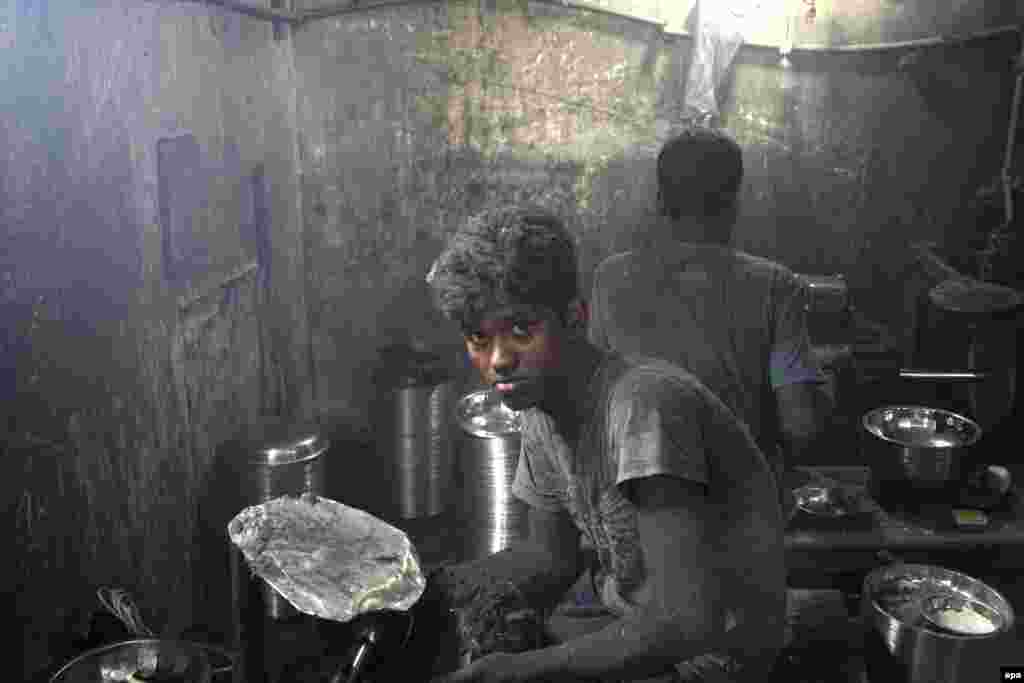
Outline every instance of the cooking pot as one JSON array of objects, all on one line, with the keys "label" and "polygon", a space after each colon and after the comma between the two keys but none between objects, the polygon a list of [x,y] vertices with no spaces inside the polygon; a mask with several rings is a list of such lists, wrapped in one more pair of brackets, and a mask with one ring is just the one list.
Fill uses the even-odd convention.
[{"label": "cooking pot", "polygon": [[[959,683],[966,670],[967,658],[976,656],[987,641],[1010,631],[1015,621],[1014,611],[1004,596],[986,584],[962,573],[932,565],[896,563],[873,570],[865,577],[861,597],[861,614],[865,623],[865,661],[871,681],[905,681],[909,683]],[[945,606],[952,602],[973,606],[975,614],[983,615],[988,626],[972,634],[941,627],[929,611],[938,602]]]},{"label": "cooking pot", "polygon": [[863,428],[873,437],[869,463],[875,484],[903,483],[919,491],[943,490],[964,480],[965,471],[964,466],[969,447],[981,438],[982,430],[974,421],[946,410],[917,406],[888,406],[873,410],[863,417]]},{"label": "cooking pot", "polygon": [[116,681],[161,681],[165,683],[210,683],[213,671],[206,646],[192,642],[158,639],[140,639],[115,643],[88,651],[69,662],[50,679],[50,683],[112,683]]}]

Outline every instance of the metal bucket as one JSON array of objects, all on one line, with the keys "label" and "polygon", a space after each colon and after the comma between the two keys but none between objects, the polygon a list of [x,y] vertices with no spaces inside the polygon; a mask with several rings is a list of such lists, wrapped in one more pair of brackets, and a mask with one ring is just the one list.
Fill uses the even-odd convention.
[{"label": "metal bucket", "polygon": [[510,494],[521,448],[520,425],[517,413],[504,406],[495,392],[486,390],[472,393],[462,398],[456,407],[456,420],[461,428],[458,467],[461,479],[458,516],[463,531],[461,556],[463,560],[475,559],[501,551],[527,535],[526,505]]},{"label": "metal bucket", "polygon": [[316,425],[300,425],[287,430],[291,433],[264,444],[254,452],[249,461],[260,503],[285,495],[299,495],[303,493],[323,494],[324,460],[321,456],[326,452],[329,446],[328,442],[317,434]]}]

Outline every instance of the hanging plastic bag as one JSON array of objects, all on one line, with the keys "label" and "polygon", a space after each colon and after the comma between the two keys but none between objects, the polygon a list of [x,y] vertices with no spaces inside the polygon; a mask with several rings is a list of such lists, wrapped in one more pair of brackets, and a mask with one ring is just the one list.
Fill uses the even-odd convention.
[{"label": "hanging plastic bag", "polygon": [[685,93],[684,103],[687,117],[706,124],[719,114],[716,91],[725,79],[734,58],[740,46],[744,41],[744,31],[751,17],[761,4],[759,0],[698,0],[693,49]]}]

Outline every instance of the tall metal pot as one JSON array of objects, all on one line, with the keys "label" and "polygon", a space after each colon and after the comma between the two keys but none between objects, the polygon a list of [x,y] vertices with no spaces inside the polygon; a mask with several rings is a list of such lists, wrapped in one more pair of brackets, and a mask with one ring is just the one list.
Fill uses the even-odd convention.
[{"label": "tall metal pot", "polygon": [[[313,423],[295,422],[275,417],[266,417],[251,425],[235,441],[229,450],[232,454],[238,477],[234,484],[240,490],[231,492],[232,498],[242,493],[240,503],[244,506],[260,504],[283,495],[323,494],[324,472],[330,443],[319,434],[320,427]],[[232,680],[240,683],[260,680],[266,668],[268,652],[272,650],[268,637],[272,625],[298,620],[311,629],[312,618],[301,614],[267,583],[251,572],[242,554],[224,535],[224,541],[229,549],[230,556],[232,635],[231,646],[239,655],[232,672]]]},{"label": "tall metal pot", "polygon": [[[329,448],[329,442],[318,433],[319,427],[312,423],[293,422],[268,416],[249,429],[244,454],[244,489],[249,496],[248,505],[266,502],[281,495],[323,494],[325,455]],[[283,619],[298,613],[268,585],[263,586],[265,605],[268,615],[275,619]],[[244,578],[248,573],[240,556],[233,551],[236,575]]]},{"label": "tall metal pot", "polygon": [[461,399],[456,408],[456,419],[461,431],[457,460],[460,483],[460,494],[457,501],[457,517],[463,530],[460,555],[463,560],[477,559],[504,549],[516,541],[526,537],[526,506],[511,495],[511,489],[521,449],[519,414],[504,406],[496,392],[485,390],[471,393]]},{"label": "tall metal pot", "polygon": [[433,517],[445,511],[454,474],[454,460],[451,436],[451,416],[454,399],[454,386],[449,369],[438,354],[407,346],[399,345],[380,349],[380,362],[374,373],[376,441],[380,454],[388,459],[391,467],[391,496],[397,507],[397,516],[404,520]]}]

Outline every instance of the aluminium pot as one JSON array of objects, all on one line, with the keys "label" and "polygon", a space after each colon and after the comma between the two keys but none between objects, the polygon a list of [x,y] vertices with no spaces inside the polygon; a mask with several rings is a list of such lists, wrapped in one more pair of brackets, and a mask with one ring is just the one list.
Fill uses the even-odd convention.
[{"label": "aluminium pot", "polygon": [[[915,683],[959,683],[971,676],[972,663],[985,655],[988,642],[1011,631],[1015,621],[1014,611],[1004,596],[986,584],[965,574],[937,566],[897,562],[874,570],[865,577],[861,594],[861,613],[865,626],[865,658],[869,680]],[[926,606],[932,596],[961,598],[984,606],[986,613],[992,616],[991,628],[984,633],[970,634],[939,628],[928,616]]]},{"label": "aluminium pot", "polygon": [[944,492],[962,483],[966,476],[970,448],[982,436],[982,430],[973,420],[946,410],[920,406],[885,406],[867,413],[862,420],[863,429],[871,436],[868,445],[872,478],[876,487],[911,489],[918,492]]},{"label": "aluminium pot", "polygon": [[375,399],[374,418],[375,438],[379,453],[388,461],[390,468],[391,498],[395,503],[398,517],[405,520],[433,518],[446,510],[454,476],[454,459],[451,435],[451,416],[454,399],[454,383],[449,369],[439,354],[405,345],[388,346],[380,350],[380,363],[374,371]]},{"label": "aluminium pot", "polygon": [[[323,494],[325,462],[330,443],[320,435],[318,426],[311,423],[293,423],[277,417],[265,417],[249,429],[247,448],[244,452],[246,479],[243,485],[249,495],[249,504],[263,503],[282,495]],[[274,619],[281,620],[296,616],[297,612],[268,585],[263,585],[263,602],[268,615]],[[247,577],[247,573],[236,569],[238,578]],[[241,561],[236,555],[233,562]]]},{"label": "aluminium pot", "polygon": [[521,449],[519,413],[506,407],[497,393],[491,390],[482,390],[465,395],[456,406],[455,417],[461,432],[458,454],[458,471],[461,478],[456,512],[462,526],[459,555],[462,561],[475,560],[503,550],[527,536],[527,517],[525,504],[510,494]]}]

